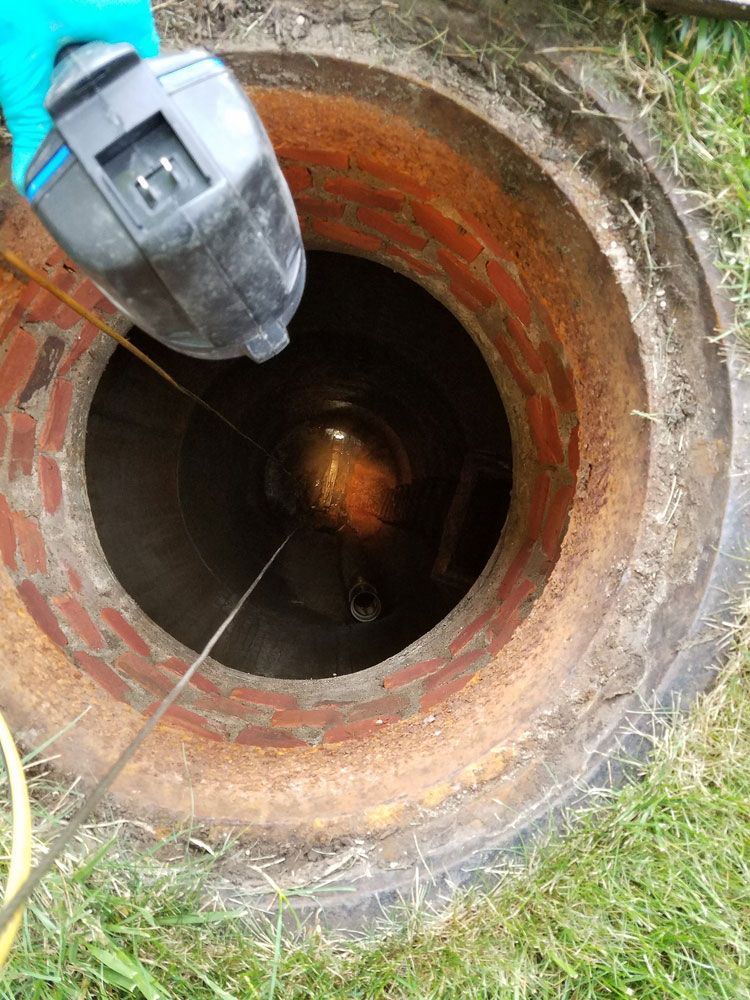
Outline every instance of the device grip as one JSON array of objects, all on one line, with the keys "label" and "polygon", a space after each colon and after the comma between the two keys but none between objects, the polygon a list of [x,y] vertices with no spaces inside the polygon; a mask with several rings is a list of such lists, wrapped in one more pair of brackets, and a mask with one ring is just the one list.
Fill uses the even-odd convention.
[{"label": "device grip", "polygon": [[111,44],[100,42],[81,43],[69,43],[58,52],[50,88],[45,99],[45,107],[54,120],[83,98],[141,61],[134,47],[126,43]]}]

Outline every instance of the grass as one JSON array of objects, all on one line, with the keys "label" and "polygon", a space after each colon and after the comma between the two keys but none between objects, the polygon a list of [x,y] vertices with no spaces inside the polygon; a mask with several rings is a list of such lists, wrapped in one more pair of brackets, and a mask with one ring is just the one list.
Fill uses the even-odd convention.
[{"label": "grass", "polygon": [[[433,917],[420,907],[409,909],[378,937],[347,945],[316,934],[293,944],[278,925],[256,923],[247,912],[224,912],[211,891],[211,861],[176,838],[177,861],[166,864],[153,853],[134,853],[127,829],[99,824],[84,832],[31,905],[12,963],[0,980],[0,998],[67,1000],[74,998],[342,998],[577,998],[750,998],[750,645],[738,630],[735,649],[717,687],[655,742],[653,760],[640,779],[616,793],[604,792],[560,834],[551,834],[500,872],[493,888],[461,896],[448,911]],[[580,44],[599,49],[598,57],[641,102],[684,186],[700,191],[712,219],[726,285],[737,302],[739,326],[746,327],[750,312],[750,182],[746,122],[750,108],[750,29],[732,24],[659,17],[609,3],[582,3],[553,8],[550,18],[570,31]],[[39,844],[47,843],[76,801],[75,789],[64,796],[38,763],[33,776]],[[0,845],[8,841],[7,812],[0,819]]]},{"label": "grass", "polygon": [[643,114],[662,147],[663,158],[686,188],[696,194],[710,217],[724,286],[737,307],[737,328],[743,338],[750,344],[750,97],[750,27],[746,24],[702,18],[644,15],[631,7],[590,1],[554,8],[567,30],[583,44],[597,42],[599,60],[643,109]]}]

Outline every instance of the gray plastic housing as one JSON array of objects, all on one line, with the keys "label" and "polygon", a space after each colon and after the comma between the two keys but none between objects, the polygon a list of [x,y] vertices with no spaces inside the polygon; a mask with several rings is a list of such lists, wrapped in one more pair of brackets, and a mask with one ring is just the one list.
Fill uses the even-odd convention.
[{"label": "gray plastic housing", "polygon": [[247,354],[257,362],[270,358],[289,343],[286,328],[300,301],[305,281],[305,254],[293,201],[260,118],[234,76],[220,60],[201,48],[143,61],[129,44],[89,43],[66,54],[56,71],[45,104],[55,124],[27,171],[26,193],[35,212],[65,251],[136,325],[174,349],[199,358],[219,359]]}]

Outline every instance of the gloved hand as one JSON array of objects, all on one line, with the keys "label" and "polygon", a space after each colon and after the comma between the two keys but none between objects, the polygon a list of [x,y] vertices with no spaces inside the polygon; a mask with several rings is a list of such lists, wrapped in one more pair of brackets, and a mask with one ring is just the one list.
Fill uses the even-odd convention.
[{"label": "gloved hand", "polygon": [[49,87],[56,55],[64,45],[75,42],[103,41],[111,43],[128,42],[145,58],[158,55],[159,42],[148,0],[0,0],[0,101],[13,142],[12,177],[17,190],[24,193],[26,172],[37,150],[52,127],[52,122],[43,105],[44,98]]}]

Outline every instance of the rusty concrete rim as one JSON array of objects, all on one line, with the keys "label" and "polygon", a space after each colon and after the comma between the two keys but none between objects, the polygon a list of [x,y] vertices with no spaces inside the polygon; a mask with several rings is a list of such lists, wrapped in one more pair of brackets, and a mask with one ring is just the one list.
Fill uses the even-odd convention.
[{"label": "rusty concrete rim", "polygon": [[[527,808],[518,810],[515,817],[500,830],[486,819],[487,805],[509,779],[507,747],[495,743],[446,781],[430,784],[415,811],[402,801],[385,802],[370,808],[364,816],[355,809],[347,816],[322,816],[312,827],[322,838],[359,828],[371,833],[379,829],[392,835],[395,828],[416,820],[432,842],[427,849],[436,864],[451,865],[485,843],[500,844],[559,802],[567,801],[581,776],[593,777],[602,749],[612,745],[613,735],[627,713],[638,706],[644,689],[628,683],[611,689],[607,697],[615,707],[595,722],[583,762],[577,746],[577,762],[558,761],[565,776],[543,785],[531,757],[518,761],[516,776],[526,770]],[[684,622],[662,621],[663,644],[674,653],[674,630],[679,624],[681,636],[688,636],[666,670],[662,668],[646,680],[647,689],[665,698],[680,690],[689,698],[704,687],[712,677],[711,651],[715,636],[704,624],[725,606],[726,594],[736,592],[739,577],[738,562],[731,556],[740,540],[738,481],[718,474],[715,499],[717,519],[722,523],[699,571],[700,598],[692,603],[690,630]],[[41,677],[51,659],[50,643],[36,635],[10,587],[4,582],[4,603],[10,650],[23,656],[15,662],[28,664],[36,649],[43,665],[37,676]],[[735,434],[724,437],[735,464],[747,452],[746,390],[737,378],[738,364],[732,357],[726,370],[726,389],[731,392]],[[28,677],[26,683],[14,688],[15,678],[9,683],[8,704],[31,743],[41,734],[48,701],[43,698],[30,707]],[[96,704],[99,725],[112,726],[124,733],[136,725],[119,707],[88,686],[70,701],[70,709]],[[236,758],[222,745],[201,746],[197,740],[186,739],[187,760],[205,773],[207,759],[216,776],[236,766]],[[142,807],[141,791],[145,781],[155,789],[165,790],[152,764],[144,764],[132,770],[129,783],[121,787],[120,796],[132,809]],[[667,187],[661,185],[658,222],[689,239],[692,225],[680,212]],[[305,779],[297,755],[280,753],[271,762],[277,775],[291,790]],[[101,750],[91,734],[80,739],[81,730],[63,749],[70,764],[83,751],[102,761]],[[717,310],[718,298],[710,277],[696,267],[690,278],[699,282],[704,315]],[[259,814],[250,808],[244,817],[227,815],[226,800],[223,808],[199,811],[200,818],[212,823],[244,825]],[[352,767],[353,758],[343,747],[339,753],[332,747],[325,753],[333,769],[326,768],[319,781]],[[470,695],[458,695],[446,708],[446,722],[458,731],[467,723],[460,718]],[[173,750],[182,754],[183,738],[165,729],[159,747],[162,763]],[[462,836],[455,837],[453,804],[458,796],[464,817],[473,817],[474,826]],[[288,81],[304,80],[304,61],[290,62]],[[253,58],[254,70],[264,76],[263,60],[273,67],[277,56],[271,53]],[[302,824],[285,835],[309,840],[310,828]],[[214,792],[200,779],[192,790],[210,800]],[[273,838],[273,808],[266,803],[266,834]],[[353,66],[339,61],[332,75],[351,74]],[[419,81],[402,77],[410,90],[425,86]],[[185,788],[186,780],[172,771],[171,781]],[[544,593],[532,613],[541,616]],[[316,52],[319,63],[327,59],[329,66],[336,62]],[[729,468],[730,456],[724,453],[722,469]],[[689,259],[694,253],[692,245],[682,250]],[[294,808],[294,801],[286,794],[287,805]],[[403,869],[393,881],[403,881]],[[450,830],[450,841],[440,843]],[[564,563],[558,564],[557,572],[563,573]],[[639,161],[646,161],[641,148]],[[390,880],[383,876],[379,886]],[[258,836],[257,824],[251,834]]]}]

